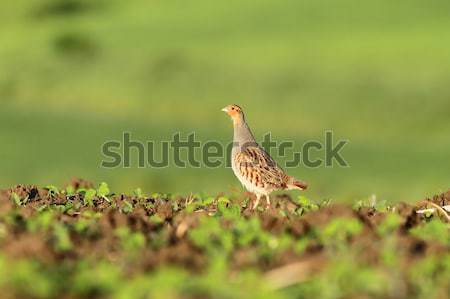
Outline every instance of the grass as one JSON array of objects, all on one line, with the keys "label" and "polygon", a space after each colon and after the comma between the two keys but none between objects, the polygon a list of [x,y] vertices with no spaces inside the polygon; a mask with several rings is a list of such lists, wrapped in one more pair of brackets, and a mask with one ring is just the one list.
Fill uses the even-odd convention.
[{"label": "grass", "polygon": [[450,42],[447,1],[435,0],[425,7],[420,1],[363,3],[356,1],[289,1],[283,4],[273,1],[235,1],[211,5],[207,0],[188,5],[180,2],[149,1],[69,1],[47,0],[37,3],[22,0],[4,4],[0,20],[0,33],[6,42],[0,45],[0,96],[2,103],[0,114],[0,135],[3,141],[0,150],[0,184],[4,187],[20,182],[62,184],[69,176],[80,176],[95,180],[107,180],[117,189],[130,191],[141,185],[146,192],[200,192],[216,193],[239,184],[228,169],[179,169],[172,166],[166,169],[123,169],[105,170],[100,168],[100,145],[111,138],[119,139],[124,130],[143,140],[166,140],[176,131],[188,132],[195,131],[202,141],[214,138],[224,142],[231,139],[230,123],[219,110],[226,104],[237,102],[245,108],[250,124],[258,137],[270,130],[276,140],[292,139],[301,144],[306,140],[323,138],[324,130],[333,129],[336,137],[351,140],[344,152],[351,168],[290,169],[290,173],[311,183],[308,196],[324,198],[364,198],[374,193],[386,200],[412,200],[446,190],[448,185],[450,123],[447,116],[450,92],[448,85],[450,60],[447,52]]}]

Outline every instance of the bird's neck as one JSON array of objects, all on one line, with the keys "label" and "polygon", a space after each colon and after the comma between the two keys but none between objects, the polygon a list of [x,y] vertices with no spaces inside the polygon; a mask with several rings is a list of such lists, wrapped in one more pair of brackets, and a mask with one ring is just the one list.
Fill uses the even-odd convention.
[{"label": "bird's neck", "polygon": [[234,123],[234,136],[233,141],[235,145],[244,146],[253,146],[257,145],[256,141],[250,129],[245,121],[243,121],[239,123]]}]

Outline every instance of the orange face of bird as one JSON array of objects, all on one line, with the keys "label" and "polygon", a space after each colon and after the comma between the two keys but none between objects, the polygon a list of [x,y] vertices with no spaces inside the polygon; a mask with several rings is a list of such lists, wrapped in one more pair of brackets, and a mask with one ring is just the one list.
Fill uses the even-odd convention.
[{"label": "orange face of bird", "polygon": [[222,110],[230,116],[235,124],[239,123],[242,119],[243,114],[242,110],[238,105],[232,104],[233,105],[229,105],[222,109]]}]

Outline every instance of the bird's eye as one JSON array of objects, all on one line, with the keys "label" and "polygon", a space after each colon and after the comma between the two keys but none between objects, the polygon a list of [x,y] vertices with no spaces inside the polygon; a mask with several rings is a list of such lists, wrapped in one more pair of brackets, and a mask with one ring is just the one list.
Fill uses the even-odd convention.
[{"label": "bird's eye", "polygon": [[235,108],[233,107],[230,109],[235,110]]}]

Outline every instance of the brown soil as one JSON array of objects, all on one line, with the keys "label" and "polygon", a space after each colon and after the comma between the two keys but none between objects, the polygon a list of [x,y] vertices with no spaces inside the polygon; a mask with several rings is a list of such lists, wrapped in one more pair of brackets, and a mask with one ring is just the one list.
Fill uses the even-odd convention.
[{"label": "brown soil", "polygon": [[[19,185],[8,190],[0,190],[0,216],[14,213],[14,224],[6,223],[7,231],[6,237],[0,242],[0,249],[6,256],[16,259],[32,257],[46,264],[57,263],[61,261],[75,261],[83,257],[116,261],[129,254],[120,248],[116,228],[128,226],[129,230],[142,233],[150,244],[158,235],[160,246],[147,246],[138,252],[139,258],[130,260],[128,265],[130,273],[150,271],[162,265],[177,265],[194,272],[202,271],[207,265],[206,253],[194,245],[188,236],[189,231],[198,225],[200,217],[207,215],[217,210],[217,202],[190,213],[186,212],[185,208],[190,199],[182,198],[171,199],[153,198],[139,198],[135,196],[121,195],[112,196],[109,203],[105,198],[94,197],[94,207],[83,206],[83,196],[79,194],[68,196],[33,186]],[[371,265],[380,261],[380,237],[375,228],[384,221],[386,214],[378,212],[372,208],[363,208],[356,210],[349,206],[338,204],[327,206],[300,216],[292,214],[299,207],[284,194],[272,200],[272,205],[264,211],[254,211],[248,208],[242,208],[241,212],[244,217],[258,217],[264,230],[275,235],[286,233],[298,239],[324,227],[333,219],[342,218],[357,219],[363,226],[362,233],[348,240],[348,244],[360,249],[363,253],[358,257]],[[46,232],[31,232],[22,224],[24,219],[34,216],[43,205],[61,205],[69,202],[80,208],[64,213],[56,213],[57,220],[67,224],[74,224],[88,211],[101,212],[100,219],[82,234],[75,231],[70,231],[70,240],[74,245],[71,249],[63,251],[55,249],[55,238]],[[319,271],[322,264],[326,263],[327,257],[323,244],[319,242],[309,243],[304,252],[296,253],[291,250],[279,252],[270,260],[258,259],[254,247],[238,248],[232,252],[230,258],[231,268],[236,271],[250,267],[256,267],[263,271],[267,271],[298,263],[302,265],[308,264],[312,272]],[[396,239],[395,249],[399,251],[403,259],[402,264],[407,265],[422,256],[432,253],[445,253],[449,250],[443,245],[429,241],[420,240],[408,234],[409,230],[424,221],[423,216],[416,213],[416,205],[401,203],[394,208],[402,220],[400,228],[395,231]],[[449,204],[450,191],[427,199],[441,206]],[[80,180],[74,180],[69,183],[76,188],[91,188],[93,184]],[[27,197],[27,202],[18,208],[10,198],[13,192],[23,199]],[[133,211],[127,214],[122,211],[131,203],[134,207]],[[158,215],[161,221],[152,221],[149,216]],[[235,202],[243,202],[242,197]],[[225,219],[223,225],[227,225]]]}]

